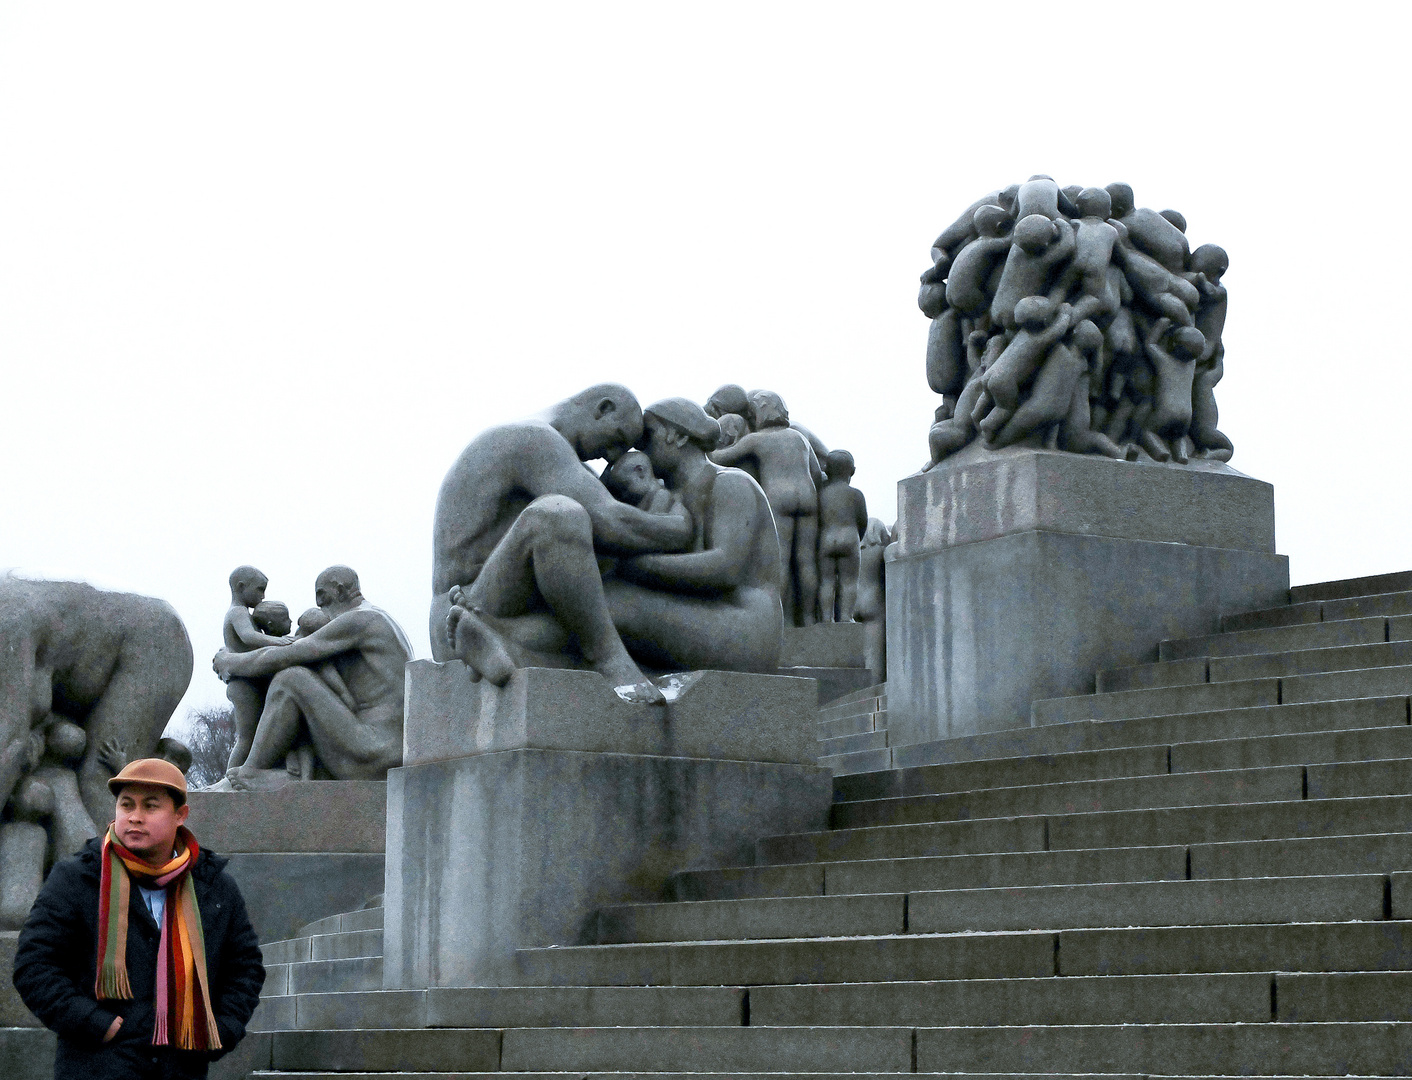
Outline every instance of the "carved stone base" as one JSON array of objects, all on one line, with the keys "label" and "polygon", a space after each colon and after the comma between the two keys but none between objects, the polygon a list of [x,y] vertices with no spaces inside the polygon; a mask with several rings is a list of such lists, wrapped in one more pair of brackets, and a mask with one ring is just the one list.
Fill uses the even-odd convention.
[{"label": "carved stone base", "polygon": [[[801,756],[784,723],[800,723],[812,744],[813,684],[779,677],[710,672],[669,707],[621,704],[597,674],[533,669],[517,673],[502,691],[483,683],[455,685],[440,700],[456,704],[456,712],[432,713],[430,686],[464,673],[447,664],[409,668],[408,731],[409,761],[439,745],[442,756],[390,772],[384,943],[385,985],[390,988],[516,984],[516,950],[527,947],[593,941],[598,908],[611,903],[658,900],[669,875],[688,868],[752,863],[754,841],[764,835],[825,827],[833,783],[827,770],[779,758]],[[694,745],[692,754],[641,753],[665,738]],[[567,693],[584,676],[598,680],[601,688],[576,700]],[[544,748],[533,743],[573,741],[595,749]],[[776,760],[744,760],[750,754],[775,753]],[[437,743],[426,729],[439,727],[447,734]]]}]

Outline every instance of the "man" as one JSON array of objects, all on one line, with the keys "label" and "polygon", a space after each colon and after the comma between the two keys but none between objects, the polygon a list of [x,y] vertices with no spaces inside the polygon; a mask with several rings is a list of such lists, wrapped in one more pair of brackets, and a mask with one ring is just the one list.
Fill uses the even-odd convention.
[{"label": "man", "polygon": [[264,980],[260,949],[237,885],[224,871],[227,860],[201,848],[187,828],[186,779],[170,761],[148,758],[132,762],[108,783],[117,800],[114,818],[103,838],[92,838],[81,852],[58,863],[50,874],[19,937],[13,981],[26,1006],[59,1036],[55,1080],[136,1080],[140,1078],[198,1078],[206,1076],[208,1063],[230,1051],[243,1037]]},{"label": "man", "polygon": [[[246,763],[229,771],[226,777],[235,790],[271,790],[293,781],[284,764],[286,757],[306,734],[320,762],[335,779],[385,779],[388,770],[401,764],[404,711],[404,666],[414,655],[405,634],[387,613],[364,600],[356,572],[345,566],[332,566],[316,578],[315,603],[331,617],[326,626],[287,645],[270,646],[239,654],[223,648],[213,659],[213,668],[222,679],[273,676]],[[355,703],[353,709],[313,667],[331,660]]]},{"label": "man", "polygon": [[516,666],[562,666],[572,661],[563,652],[572,637],[586,664],[603,674],[629,700],[657,702],[663,698],[627,653],[607,610],[596,553],[611,555],[680,550],[690,543],[692,528],[678,516],[654,515],[615,499],[583,463],[600,457],[615,462],[642,434],[642,410],[630,390],[612,383],[588,388],[538,417],[490,428],[471,442],[447,474],[438,497],[434,528],[433,598],[430,631],[434,659],[463,658],[475,674],[503,686]]}]

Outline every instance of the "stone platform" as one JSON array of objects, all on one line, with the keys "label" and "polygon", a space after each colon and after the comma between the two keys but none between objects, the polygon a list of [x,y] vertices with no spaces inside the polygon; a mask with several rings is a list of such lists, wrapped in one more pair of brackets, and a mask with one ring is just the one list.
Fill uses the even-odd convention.
[{"label": "stone platform", "polygon": [[383,891],[387,784],[374,781],[314,781],[294,784],[274,792],[191,792],[189,825],[203,846],[230,858],[228,871],[240,886],[255,930],[263,941],[286,938],[299,927],[333,912],[357,907]]},{"label": "stone platform", "polygon": [[727,672],[700,672],[668,684],[672,700],[659,706],[625,704],[597,673],[542,669],[518,670],[504,689],[470,681],[463,664],[421,661],[408,665],[407,765],[389,773],[384,981],[388,988],[470,985],[512,985],[522,978],[517,955],[527,947],[583,944],[596,934],[596,912],[606,904],[658,899],[673,872],[720,863],[750,861],[754,840],[774,830],[822,828],[831,798],[831,774],[815,765],[815,688],[808,680]]},{"label": "stone platform", "polygon": [[1093,671],[1155,659],[1153,641],[1213,633],[1220,614],[1281,603],[1288,594],[1288,560],[1274,553],[1273,488],[1221,464],[1204,462],[1178,467],[1019,448],[980,458],[964,454],[899,483],[898,541],[887,550],[889,729],[893,746],[1030,725],[1032,700],[1093,691]]}]

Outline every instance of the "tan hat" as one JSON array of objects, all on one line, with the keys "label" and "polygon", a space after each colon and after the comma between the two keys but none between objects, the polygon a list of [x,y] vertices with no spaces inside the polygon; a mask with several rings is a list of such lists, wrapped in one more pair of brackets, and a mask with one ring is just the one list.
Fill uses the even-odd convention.
[{"label": "tan hat", "polygon": [[187,800],[187,786],[185,776],[174,764],[162,758],[146,758],[132,761],[123,768],[119,774],[108,781],[109,790],[116,796],[125,785],[138,783],[164,787],[172,792],[176,805],[180,808]]}]

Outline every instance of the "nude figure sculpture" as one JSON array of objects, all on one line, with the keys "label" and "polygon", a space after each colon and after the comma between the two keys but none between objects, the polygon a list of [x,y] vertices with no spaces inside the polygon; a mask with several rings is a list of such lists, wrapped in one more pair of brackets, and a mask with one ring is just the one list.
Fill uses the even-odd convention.
[{"label": "nude figure sculpture", "polygon": [[753,464],[774,516],[779,541],[786,616],[797,626],[813,625],[818,594],[817,548],[818,534],[817,488],[824,476],[816,454],[805,437],[790,426],[788,410],[777,394],[758,390],[751,401],[756,415],[756,430],[733,445],[716,451],[710,456],[715,463],[729,466],[746,460]]},{"label": "nude figure sculpture", "polygon": [[1185,464],[1199,458],[1223,461],[1231,456],[1231,441],[1218,430],[1214,387],[1225,370],[1219,339],[1226,315],[1225,252],[1211,244],[1190,251],[1185,217],[1175,211],[1140,208],[1128,184],[1060,187],[1050,176],[1041,175],[977,201],[936,240],[917,301],[931,322],[926,353],[927,385],[942,398],[929,432],[929,470],[978,440],[990,451],[1017,444],[1138,461]]},{"label": "nude figure sculpture", "polygon": [[[220,678],[269,678],[270,684],[246,763],[229,770],[226,779],[234,790],[272,790],[295,780],[286,767],[287,757],[305,739],[313,746],[317,759],[335,780],[384,780],[388,770],[401,764],[404,711],[404,666],[414,655],[405,634],[390,615],[364,600],[357,574],[346,566],[330,566],[315,581],[315,603],[331,617],[327,625],[289,644],[268,646],[240,654],[224,647],[213,659],[213,668]],[[352,709],[315,669],[330,660],[337,668],[343,684],[356,703]]]},{"label": "nude figure sculpture", "polygon": [[819,609],[822,622],[853,622],[858,589],[860,541],[869,521],[864,494],[850,485],[856,467],[852,455],[843,449],[830,452],[825,462],[826,480],[819,489]]},{"label": "nude figure sculpture", "polygon": [[[602,673],[626,700],[652,703],[663,699],[638,662],[659,668],[709,667],[756,671],[775,670],[780,642],[779,550],[767,501],[757,483],[743,472],[716,467],[705,456],[719,442],[719,424],[698,405],[672,398],[643,412],[630,391],[613,383],[591,388],[551,408],[540,418],[495,427],[472,440],[444,481],[436,512],[432,636],[437,659],[461,658],[475,677],[503,686],[518,667],[587,667]],[[636,443],[646,452],[655,473],[680,500],[686,514],[653,514],[618,500],[580,462],[600,456],[616,462]],[[614,559],[606,578],[598,559]]]}]

